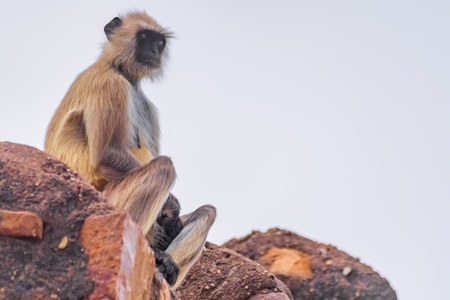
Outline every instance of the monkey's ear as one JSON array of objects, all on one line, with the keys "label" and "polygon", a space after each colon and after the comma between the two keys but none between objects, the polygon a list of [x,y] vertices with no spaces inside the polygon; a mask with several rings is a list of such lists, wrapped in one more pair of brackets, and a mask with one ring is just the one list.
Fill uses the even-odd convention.
[{"label": "monkey's ear", "polygon": [[116,17],[113,19],[104,27],[104,31],[109,41],[111,36],[115,31],[117,28],[121,26],[122,22],[122,20],[118,17]]}]

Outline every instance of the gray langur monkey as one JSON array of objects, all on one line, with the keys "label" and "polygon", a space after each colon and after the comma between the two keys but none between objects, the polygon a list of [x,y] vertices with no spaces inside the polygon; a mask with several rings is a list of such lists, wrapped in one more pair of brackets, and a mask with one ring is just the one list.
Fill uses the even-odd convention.
[{"label": "gray langur monkey", "polygon": [[170,192],[175,180],[176,174],[170,158],[159,156],[159,145],[160,131],[157,110],[144,94],[141,88],[141,79],[148,77],[153,78],[161,75],[163,66],[167,57],[167,44],[172,34],[144,12],[134,12],[121,17],[116,17],[103,28],[107,38],[102,54],[95,63],[79,75],[68,91],[56,111],[48,127],[45,143],[45,150],[59,159],[77,172],[103,194],[106,199],[119,210],[126,210],[134,221],[141,227],[155,253],[156,265],[173,289],[178,286],[201,253],[209,230],[215,220],[216,210],[212,205],[204,205],[188,215],[179,217],[180,207],[178,201]]}]

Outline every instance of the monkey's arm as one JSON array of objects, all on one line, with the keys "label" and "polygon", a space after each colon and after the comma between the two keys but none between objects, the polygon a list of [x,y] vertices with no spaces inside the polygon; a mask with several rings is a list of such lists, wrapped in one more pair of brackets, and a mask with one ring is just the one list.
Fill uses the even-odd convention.
[{"label": "monkey's arm", "polygon": [[181,219],[179,218],[180,210],[180,206],[178,201],[176,197],[170,194],[160,213],[156,221],[161,229],[161,233],[157,234],[157,238],[154,237],[152,243],[153,248],[157,248],[161,250],[166,250],[170,244],[181,231],[183,229],[183,225]]},{"label": "monkey's arm", "polygon": [[169,196],[152,228],[147,234],[146,238],[148,239],[150,245],[154,252],[156,267],[170,285],[173,285],[176,281],[180,272],[180,268],[165,251],[173,240],[182,230],[183,226],[179,217],[180,210],[180,206],[177,199],[170,193]]},{"label": "monkey's arm", "polygon": [[128,93],[124,86],[122,82],[115,83],[111,82],[97,89],[99,94],[97,99],[90,99],[84,112],[84,120],[85,130],[87,137],[91,166],[99,171],[103,177],[109,180],[118,180],[126,174],[140,165],[138,161],[133,157],[129,150],[130,142],[128,107]]},{"label": "monkey's arm", "polygon": [[129,150],[121,150],[118,146],[113,144],[104,149],[99,156],[98,161],[98,167],[100,172],[103,176],[109,180],[118,180],[126,174],[139,166],[138,161],[134,159],[131,154],[125,151]]}]

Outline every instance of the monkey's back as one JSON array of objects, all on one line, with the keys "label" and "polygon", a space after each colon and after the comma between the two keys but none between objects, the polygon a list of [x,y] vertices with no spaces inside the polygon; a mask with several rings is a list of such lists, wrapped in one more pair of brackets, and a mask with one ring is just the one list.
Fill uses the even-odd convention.
[{"label": "monkey's back", "polygon": [[[126,139],[131,140],[129,130],[130,125],[126,100],[128,96],[128,90],[123,87],[128,87],[129,83],[113,69],[108,66],[96,63],[80,74],[71,86],[56,111],[48,127],[45,142],[45,150],[62,161],[101,191],[108,181],[100,172],[95,154],[96,149],[92,149],[94,142],[88,139],[88,131],[107,130],[102,122],[105,118],[122,118],[126,128],[121,128]],[[104,117],[92,115],[96,112],[100,114],[104,110],[108,110],[112,106],[117,106],[109,110],[121,111],[125,112],[121,116],[113,115]],[[85,122],[88,117],[94,122]]]}]

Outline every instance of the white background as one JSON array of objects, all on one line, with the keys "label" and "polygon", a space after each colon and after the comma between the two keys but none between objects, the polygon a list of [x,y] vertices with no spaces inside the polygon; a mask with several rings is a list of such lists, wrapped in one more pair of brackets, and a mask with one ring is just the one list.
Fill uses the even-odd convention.
[{"label": "white background", "polygon": [[401,299],[447,299],[449,276],[450,124],[450,5],[448,1],[360,1],[135,1],[41,1],[2,1],[0,5],[0,139],[31,145],[42,149],[46,127],[54,111],[76,75],[95,61],[105,40],[103,26],[119,13],[135,8],[144,9],[161,23],[176,32],[177,39],[172,42],[172,58],[163,81],[145,84],[145,92],[160,110],[163,136],[163,153],[173,158],[178,174],[178,180],[174,192],[179,198],[186,213],[207,202],[218,207],[218,218],[209,236],[210,241],[220,244],[231,238],[274,227],[289,229],[318,241],[332,244],[365,262],[389,280]]}]

